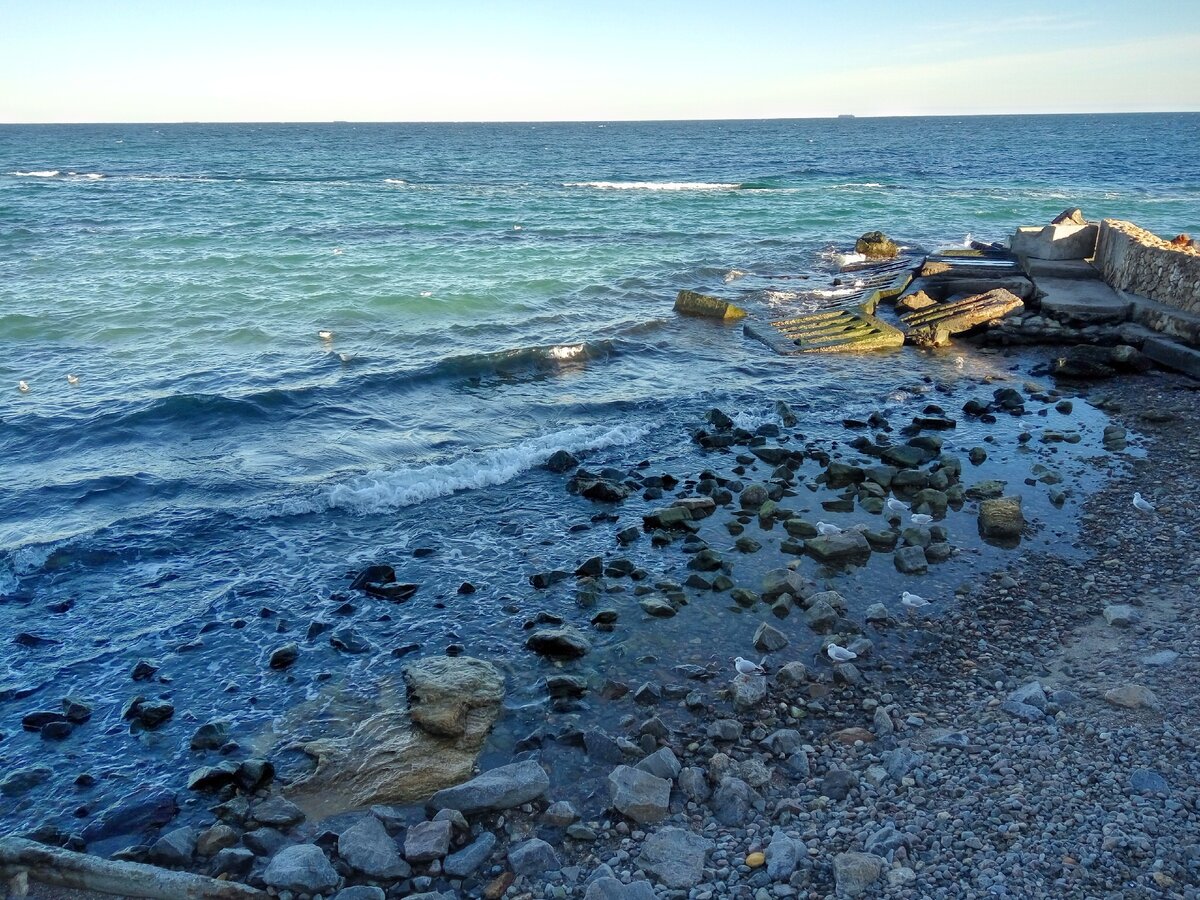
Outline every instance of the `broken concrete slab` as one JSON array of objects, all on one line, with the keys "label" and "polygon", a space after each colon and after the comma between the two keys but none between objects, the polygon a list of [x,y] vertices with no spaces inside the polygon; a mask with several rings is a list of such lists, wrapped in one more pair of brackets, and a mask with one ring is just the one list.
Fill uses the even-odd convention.
[{"label": "broken concrete slab", "polygon": [[904,342],[904,333],[867,312],[842,309],[808,314],[790,319],[771,322],[764,326],[746,325],[746,333],[785,355],[815,352],[860,352],[901,347]]},{"label": "broken concrete slab", "polygon": [[1132,302],[1123,298],[1101,281],[1080,281],[1055,278],[1040,278],[1037,283],[1042,292],[1041,311],[1044,316],[1075,325],[1117,324],[1128,320],[1132,310]]},{"label": "broken concrete slab", "polygon": [[901,321],[908,341],[921,346],[942,346],[949,342],[950,337],[1003,318],[1012,313],[1023,310],[1024,305],[1019,297],[1003,289],[996,289],[955,302],[943,304],[903,315]]},{"label": "broken concrete slab", "polygon": [[674,311],[684,315],[727,320],[744,318],[747,314],[745,310],[728,301],[714,297],[687,290],[682,290],[678,293],[674,306]]},{"label": "broken concrete slab", "polygon": [[1040,260],[1026,257],[1021,259],[1022,267],[1030,277],[1040,284],[1041,278],[1052,278],[1076,280],[1103,280],[1102,273],[1089,260]]},{"label": "broken concrete slab", "polygon": [[1160,365],[1186,374],[1200,380],[1200,350],[1160,336],[1146,339],[1142,347],[1143,354],[1151,360]]},{"label": "broken concrete slab", "polygon": [[1081,224],[1053,224],[1042,226],[1020,226],[1010,239],[1010,247],[1013,253],[1025,257],[1048,260],[1085,259],[1094,257],[1099,231],[1098,223]]}]

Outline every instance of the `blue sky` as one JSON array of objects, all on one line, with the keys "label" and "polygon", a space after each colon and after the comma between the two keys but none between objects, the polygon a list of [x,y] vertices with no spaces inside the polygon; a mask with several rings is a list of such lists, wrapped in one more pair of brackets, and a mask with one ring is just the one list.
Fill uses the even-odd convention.
[{"label": "blue sky", "polygon": [[988,3],[859,0],[855,2],[651,0],[593,3],[493,0],[290,2],[271,0],[27,2],[0,0],[0,19],[7,37],[0,58],[0,122],[209,121],[447,121],[801,117],[805,116],[1200,110],[1200,21],[1188,2],[1110,0]]}]

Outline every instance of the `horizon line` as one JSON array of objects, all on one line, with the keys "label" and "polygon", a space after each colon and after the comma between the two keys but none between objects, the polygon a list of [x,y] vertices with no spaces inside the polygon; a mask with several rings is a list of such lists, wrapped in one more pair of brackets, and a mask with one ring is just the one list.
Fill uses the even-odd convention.
[{"label": "horizon line", "polygon": [[827,121],[951,118],[1013,118],[1087,116],[1140,116],[1200,114],[1200,109],[1170,109],[1166,110],[1135,110],[1048,112],[863,114],[850,113],[804,116],[684,118],[552,119],[430,119],[426,120],[380,119],[289,119],[271,120],[265,119],[102,121],[22,121],[0,122],[0,127],[57,126],[232,125],[551,125],[574,124],[643,124],[666,123]]}]

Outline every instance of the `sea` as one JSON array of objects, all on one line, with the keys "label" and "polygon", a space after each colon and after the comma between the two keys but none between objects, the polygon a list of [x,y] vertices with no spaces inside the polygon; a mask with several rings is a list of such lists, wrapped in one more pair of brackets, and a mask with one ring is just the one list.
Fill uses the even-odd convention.
[{"label": "sea", "polygon": [[[716,294],[746,307],[754,320],[788,317],[839,288],[839,258],[863,231],[884,230],[913,254],[997,239],[1079,205],[1089,218],[1124,217],[1166,236],[1200,232],[1200,114],[468,124],[235,124],[0,126],[0,773],[33,770],[30,784],[0,797],[0,830],[52,827],[68,835],[137,789],[179,789],[198,758],[187,742],[197,724],[225,718],[241,746],[269,753],[290,708],[331,697],[302,738],[333,724],[348,694],[366,704],[409,658],[457,651],[497,662],[511,682],[495,754],[548,716],[539,680],[551,669],[521,648],[538,611],[587,627],[567,588],[538,592],[528,577],[617,551],[599,505],[573,495],[542,464],[554,450],[570,450],[589,468],[695,476],[709,461],[690,436],[714,406],[751,430],[777,420],[776,400],[792,404],[809,439],[841,440],[843,418],[910,401],[934,382],[1009,373],[1013,359],[959,348],[849,356],[778,356],[736,326],[676,316],[671,305],[680,288]],[[686,610],[657,632],[633,623],[597,640],[596,675],[637,680],[690,652],[707,660],[742,655],[750,629]],[[57,709],[67,695],[90,704],[93,718],[59,743],[21,729],[25,713]],[[355,572],[382,562],[420,589],[406,604],[388,604],[348,590]],[[137,694],[171,699],[176,719],[157,730],[132,734],[121,710]],[[887,562],[884,574],[851,581],[859,608],[899,587]],[[271,649],[294,639],[302,658],[286,675],[265,666]],[[324,629],[348,626],[366,643],[366,653],[331,647]],[[943,587],[1001,551],[980,545]],[[160,680],[136,684],[129,675],[139,659],[159,667]],[[652,505],[635,496],[617,514],[623,527]],[[1070,539],[1067,524],[1046,527],[1043,542]],[[652,566],[645,541],[628,552]]]}]

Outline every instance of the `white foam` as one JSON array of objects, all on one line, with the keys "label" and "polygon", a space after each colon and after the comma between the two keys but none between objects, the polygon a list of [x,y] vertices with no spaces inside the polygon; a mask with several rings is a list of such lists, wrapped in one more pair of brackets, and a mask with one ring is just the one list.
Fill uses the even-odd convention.
[{"label": "white foam", "polygon": [[33,171],[25,172],[17,171],[9,172],[8,174],[15,177],[26,177],[49,178],[57,177],[60,173],[59,170],[44,170],[40,171]]},{"label": "white foam", "polygon": [[6,564],[0,564],[0,597],[15,593],[19,587],[19,583],[16,576],[11,567]]},{"label": "white foam", "polygon": [[723,282],[728,284],[745,276],[750,273],[737,269],[730,269],[723,275]]},{"label": "white foam", "polygon": [[377,474],[360,476],[329,488],[327,500],[330,507],[348,509],[361,513],[381,512],[422,502],[466,490],[502,484],[542,463],[556,450],[577,451],[632,444],[650,431],[646,426],[619,425],[615,426],[578,426],[527,440],[511,447],[499,448],[473,453],[450,462],[418,467],[405,467]]},{"label": "white foam", "polygon": [[548,352],[549,357],[556,360],[571,360],[583,353],[585,346],[583,343],[575,345],[565,345],[552,347]]},{"label": "white foam", "polygon": [[86,173],[68,172],[68,175],[74,178],[86,180],[102,180],[105,176],[100,173]]},{"label": "white foam", "polygon": [[387,178],[383,181],[388,184],[407,185],[408,183],[405,179],[391,178]]},{"label": "white foam", "polygon": [[658,191],[720,191],[737,190],[742,186],[738,183],[675,182],[625,181],[590,181],[588,182],[571,182],[563,183],[563,187],[576,188],[588,188],[600,190],[635,190]]},{"label": "white foam", "polygon": [[883,183],[873,182],[866,182],[856,183],[852,182],[842,184],[834,185],[834,189],[877,189],[885,187]]},{"label": "white foam", "polygon": [[764,424],[781,424],[781,420],[775,411],[757,412],[742,410],[731,416],[735,427],[751,432],[755,431]]}]

